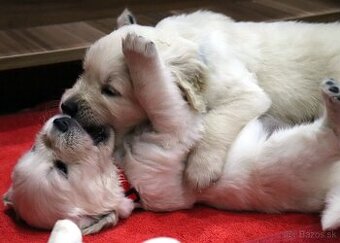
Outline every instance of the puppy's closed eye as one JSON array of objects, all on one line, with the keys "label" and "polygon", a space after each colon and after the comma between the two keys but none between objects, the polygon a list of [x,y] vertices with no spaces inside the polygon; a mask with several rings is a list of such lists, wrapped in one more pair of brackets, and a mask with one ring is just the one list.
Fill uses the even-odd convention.
[{"label": "puppy's closed eye", "polygon": [[54,166],[58,171],[60,174],[66,178],[67,178],[68,174],[68,168],[66,164],[67,163],[62,162],[64,161],[57,160],[55,161],[54,162]]},{"label": "puppy's closed eye", "polygon": [[110,97],[120,96],[120,94],[117,90],[112,87],[108,85],[104,85],[103,87],[102,85],[101,92],[102,94]]}]

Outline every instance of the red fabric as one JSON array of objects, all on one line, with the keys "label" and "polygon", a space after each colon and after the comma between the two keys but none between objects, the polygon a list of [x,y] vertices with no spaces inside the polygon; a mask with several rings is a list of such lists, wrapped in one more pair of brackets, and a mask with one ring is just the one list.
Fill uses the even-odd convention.
[{"label": "red fabric", "polygon": [[[193,209],[169,213],[159,213],[136,211],[126,220],[121,220],[116,227],[107,229],[95,235],[84,237],[84,242],[141,242],[152,237],[167,236],[176,238],[182,242],[242,242],[246,241],[263,242],[310,242],[329,241],[339,242],[340,231],[322,233],[320,226],[320,220],[318,215],[292,213],[277,215],[244,212],[242,213],[222,211],[202,206],[198,206]],[[43,111],[28,111],[17,114],[0,117],[0,194],[5,193],[10,184],[10,173],[20,155],[31,146],[36,133],[44,122],[56,111],[50,109]],[[46,242],[50,232],[37,230],[15,222],[10,211],[6,210],[1,202],[0,223],[0,242]]]},{"label": "red fabric", "polygon": [[136,188],[131,187],[131,186],[123,170],[119,169],[119,174],[120,182],[123,188],[124,188],[125,196],[134,201],[134,202],[138,202],[140,198],[138,192],[134,189]]}]

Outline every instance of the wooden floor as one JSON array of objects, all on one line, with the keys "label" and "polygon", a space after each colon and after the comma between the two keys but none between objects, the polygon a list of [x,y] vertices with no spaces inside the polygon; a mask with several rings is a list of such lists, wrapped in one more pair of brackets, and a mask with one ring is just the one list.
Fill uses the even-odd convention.
[{"label": "wooden floor", "polygon": [[[102,16],[107,17],[110,9],[110,5],[100,5],[101,9],[101,15],[86,16],[86,11],[84,10],[85,17],[90,20],[84,21],[79,21],[68,23],[54,23],[52,19],[48,18],[47,25],[38,26],[42,23],[42,19],[32,15],[32,22],[34,26],[28,26],[25,20],[13,14],[13,10],[6,13],[6,4],[0,9],[0,14],[8,14],[8,22],[4,21],[4,16],[0,22],[0,56],[0,70],[4,70],[48,64],[58,63],[82,59],[86,48],[97,39],[110,32],[115,28],[115,18],[101,18]],[[165,1],[158,4],[152,4],[148,1],[133,1],[129,6],[131,10],[135,13],[139,22],[143,24],[152,25],[164,17],[175,13],[186,12],[202,8],[208,9],[224,13],[237,20],[263,21],[288,20],[319,21],[323,22],[340,20],[340,0],[238,0],[212,1]],[[56,22],[62,22],[72,20],[77,20],[81,14],[75,10],[73,19],[71,13],[65,12],[65,18],[56,20]],[[111,16],[116,15],[123,9],[124,4],[117,1],[113,2],[117,2],[113,7]],[[50,13],[46,7],[46,16]],[[12,1],[19,4],[22,1]],[[25,27],[18,28],[18,24]]]}]

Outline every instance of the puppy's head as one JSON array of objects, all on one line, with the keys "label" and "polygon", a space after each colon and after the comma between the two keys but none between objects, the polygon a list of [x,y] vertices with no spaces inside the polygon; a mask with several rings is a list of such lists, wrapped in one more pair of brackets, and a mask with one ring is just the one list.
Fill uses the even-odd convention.
[{"label": "puppy's head", "polygon": [[83,65],[84,71],[73,87],[65,92],[62,98],[60,107],[62,112],[69,115],[77,120],[84,127],[102,125],[109,125],[115,128],[118,136],[146,119],[146,114],[136,99],[126,64],[125,63],[122,51],[122,40],[128,32],[127,28],[138,29],[144,29],[144,27],[138,26],[133,27],[129,26],[124,26],[105,37],[99,40],[89,48],[85,57]]},{"label": "puppy's head", "polygon": [[14,208],[18,216],[30,225],[41,228],[51,229],[58,219],[69,219],[73,221],[82,229],[84,234],[96,232],[107,225],[117,223],[119,217],[126,217],[130,214],[133,207],[131,200],[124,197],[117,170],[112,161],[114,137],[113,131],[107,127],[92,127],[90,133],[86,132],[76,121],[68,116],[58,115],[48,121],[37,136],[36,141],[32,149],[22,156],[15,167],[12,176],[12,185],[4,197],[4,203]]},{"label": "puppy's head", "polygon": [[[117,140],[133,127],[147,119],[145,111],[136,98],[127,66],[125,62],[122,50],[122,40],[128,33],[132,32],[151,40],[154,42],[165,65],[170,71],[176,79],[178,85],[183,92],[183,95],[193,108],[201,112],[205,112],[205,102],[202,96],[203,91],[205,87],[204,82],[205,65],[199,49],[198,45],[194,43],[166,31],[160,31],[159,29],[147,26],[142,26],[135,24],[135,20],[129,11],[124,11],[117,21],[119,28],[108,35],[100,39],[91,46],[87,52],[84,61],[84,72],[72,88],[66,91],[62,98],[60,107],[62,112],[69,115],[77,120],[85,127],[89,126],[107,124],[113,127],[117,133]],[[120,144],[120,141],[116,141],[116,145]]]}]

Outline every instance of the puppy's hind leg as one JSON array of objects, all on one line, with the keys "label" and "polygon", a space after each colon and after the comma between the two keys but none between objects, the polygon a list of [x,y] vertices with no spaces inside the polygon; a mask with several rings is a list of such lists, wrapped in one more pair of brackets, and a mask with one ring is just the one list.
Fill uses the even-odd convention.
[{"label": "puppy's hind leg", "polygon": [[323,95],[324,100],[326,105],[326,113],[327,111],[326,121],[330,127],[334,130],[337,135],[339,135],[340,129],[340,82],[333,79],[328,79],[330,80],[325,80],[322,85]]},{"label": "puppy's hind leg", "polygon": [[296,168],[307,168],[313,168],[313,165],[321,165],[328,161],[335,162],[340,156],[340,83],[334,80],[327,80],[322,83],[322,93],[325,104],[325,112],[322,118],[310,124],[305,124],[277,131],[272,134],[265,143],[262,151],[265,155],[264,158],[268,158],[271,160],[286,161]]},{"label": "puppy's hind leg", "polygon": [[[242,136],[247,127],[241,132],[240,139],[235,142],[241,145],[235,147],[239,149],[236,153],[235,150],[230,154],[242,154],[234,161],[248,164],[253,169],[252,174],[255,184],[265,186],[266,195],[270,195],[277,202],[277,205],[283,205],[283,209],[287,209],[296,211],[316,211],[323,207],[325,196],[330,187],[329,185],[333,177],[329,173],[333,171],[334,167],[340,158],[340,137],[337,131],[340,127],[340,99],[338,101],[340,84],[335,81],[331,83],[326,81],[322,85],[322,91],[326,106],[326,111],[323,117],[312,123],[299,125],[292,127],[276,131],[266,139],[265,133],[263,138],[257,143],[247,147],[247,142],[248,137]],[[323,216],[323,222],[327,222],[327,229],[329,224],[328,216],[333,214],[328,214],[328,208]],[[276,205],[272,203],[264,208],[269,211],[271,206]],[[340,209],[339,205],[334,205],[335,212]]]},{"label": "puppy's hind leg", "polygon": [[[332,79],[323,82],[323,95],[326,103],[327,109],[327,122],[332,129],[334,129],[335,133],[339,136],[340,128],[340,87],[339,82]],[[326,207],[323,212],[321,222],[323,230],[331,230],[336,229],[340,227],[340,185],[337,185],[329,191],[326,197]],[[334,184],[337,184],[336,180]],[[336,169],[340,167],[335,167]]]}]

